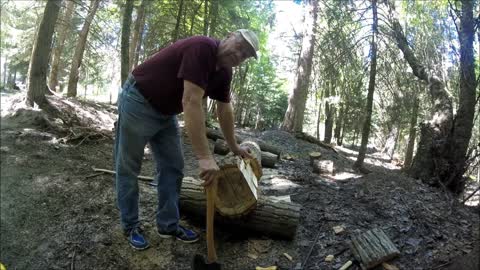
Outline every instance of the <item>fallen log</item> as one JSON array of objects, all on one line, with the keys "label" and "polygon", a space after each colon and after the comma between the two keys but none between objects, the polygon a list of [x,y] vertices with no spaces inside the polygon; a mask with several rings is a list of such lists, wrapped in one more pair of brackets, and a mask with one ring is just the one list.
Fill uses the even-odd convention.
[{"label": "fallen log", "polygon": [[297,133],[296,132],[295,137],[298,139],[303,140],[308,142],[313,143],[320,146],[321,147],[332,150],[333,151],[336,153],[337,153],[336,149],[331,145],[318,140],[314,137],[305,133],[301,132]]},{"label": "fallen log", "polygon": [[[239,218],[231,218],[219,215],[214,216],[217,224],[225,225],[235,231],[240,230],[254,231],[263,234],[289,239],[293,239],[295,235],[297,226],[299,222],[300,212],[300,205],[282,200],[275,197],[263,196],[258,199],[256,207],[248,214]],[[206,203],[204,189],[202,185],[202,181],[189,177],[184,177],[180,197],[180,206],[182,211],[203,219],[205,215],[205,207]]]},{"label": "fallen log", "polygon": [[[279,148],[272,145],[262,140],[251,138],[243,138],[237,135],[235,135],[235,136],[237,143],[240,143],[246,141],[253,141],[257,143],[261,150],[261,151],[268,152],[275,154],[279,157],[277,158],[280,159],[281,152]],[[220,130],[212,129],[207,129],[206,136],[207,134],[207,138],[217,141],[218,139],[225,140],[223,134]]]},{"label": "fallen log", "polygon": [[226,142],[222,139],[217,139],[215,142],[214,146],[214,150],[213,151],[215,154],[224,155],[228,154],[230,151],[230,150]]},{"label": "fallen log", "polygon": [[274,168],[276,163],[278,160],[278,155],[268,152],[262,151],[261,154],[261,163],[262,167],[270,168]]},{"label": "fallen log", "polygon": [[[278,159],[278,155],[273,153],[262,151],[261,152],[261,163],[262,167],[273,168],[274,168],[276,163]],[[218,139],[215,141],[214,148],[214,153],[220,155],[227,155],[230,151],[230,150],[226,142],[222,139]]]}]

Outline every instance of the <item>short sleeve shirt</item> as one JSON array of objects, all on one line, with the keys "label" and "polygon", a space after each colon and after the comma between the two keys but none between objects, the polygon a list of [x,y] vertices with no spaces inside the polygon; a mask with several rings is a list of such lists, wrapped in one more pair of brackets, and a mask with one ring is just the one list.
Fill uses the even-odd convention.
[{"label": "short sleeve shirt", "polygon": [[230,85],[232,78],[232,68],[216,68],[216,58],[219,41],[205,36],[196,36],[177,41],[171,45],[162,49],[133,70],[132,73],[135,79],[137,88],[156,110],[164,114],[171,115],[178,114],[183,111],[182,103],[183,91],[183,81],[187,80],[197,85],[205,90],[205,95],[212,99],[227,103],[230,102]]}]

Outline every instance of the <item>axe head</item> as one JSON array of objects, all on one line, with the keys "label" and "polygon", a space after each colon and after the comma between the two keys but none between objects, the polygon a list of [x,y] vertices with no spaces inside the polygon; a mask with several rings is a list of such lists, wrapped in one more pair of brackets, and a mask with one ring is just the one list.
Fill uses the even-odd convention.
[{"label": "axe head", "polygon": [[221,270],[221,266],[219,263],[215,262],[211,263],[207,263],[205,259],[202,255],[196,254],[193,259],[192,262],[192,270]]}]

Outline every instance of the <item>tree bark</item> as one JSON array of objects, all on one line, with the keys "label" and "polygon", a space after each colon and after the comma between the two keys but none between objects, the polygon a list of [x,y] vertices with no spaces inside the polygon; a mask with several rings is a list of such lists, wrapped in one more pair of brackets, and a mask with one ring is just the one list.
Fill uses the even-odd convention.
[{"label": "tree bark", "polygon": [[94,16],[99,6],[100,0],[93,0],[91,3],[89,12],[85,20],[85,22],[79,35],[79,38],[76,46],[74,55],[69,76],[67,95],[69,97],[77,97],[77,85],[79,78],[79,71],[82,61],[85,48],[90,27]]},{"label": "tree bark", "polygon": [[60,89],[57,89],[58,81],[58,74],[60,67],[60,63],[61,55],[63,51],[67,34],[68,29],[69,29],[72,16],[74,9],[75,2],[72,0],[67,0],[66,10],[63,16],[58,20],[57,24],[59,28],[58,33],[57,43],[53,50],[52,59],[51,69],[48,84],[51,90],[56,92]]},{"label": "tree bark", "polygon": [[46,5],[32,53],[32,57],[30,61],[30,67],[28,79],[28,89],[26,102],[28,106],[33,107],[34,103],[39,104],[37,105],[42,106],[47,102],[45,95],[48,91],[47,80],[47,71],[55,24],[59,13],[61,2],[60,0],[49,0]]},{"label": "tree bark", "polygon": [[407,147],[405,155],[404,168],[408,170],[410,168],[412,160],[415,141],[417,128],[418,109],[419,107],[419,98],[415,97],[411,115],[410,122],[409,135]]},{"label": "tree bark", "polygon": [[129,49],[129,59],[130,71],[134,69],[137,65],[139,57],[140,47],[141,49],[142,38],[144,30],[145,14],[146,0],[142,0],[141,4],[137,9],[137,15],[135,23],[133,35],[131,45]]},{"label": "tree bark", "polygon": [[122,28],[121,39],[121,86],[126,81],[130,69],[129,56],[130,34],[131,30],[132,15],[134,0],[126,0],[125,6],[123,14]]},{"label": "tree bark", "polygon": [[316,27],[316,23],[318,11],[318,0],[306,0],[308,12],[305,17],[305,24],[304,33],[300,55],[297,65],[298,67],[295,77],[295,85],[290,94],[288,102],[288,106],[281,128],[284,130],[291,132],[302,132],[303,126],[304,114],[308,93],[313,55],[314,51],[315,37],[314,31]]},{"label": "tree bark", "polygon": [[373,19],[372,28],[371,53],[371,61],[369,81],[367,99],[365,120],[363,125],[362,132],[362,136],[360,149],[354,167],[358,168],[362,168],[367,149],[368,141],[370,133],[372,113],[373,107],[373,99],[375,87],[376,72],[377,60],[377,50],[376,37],[378,33],[377,1],[378,0],[372,0],[372,5]]}]

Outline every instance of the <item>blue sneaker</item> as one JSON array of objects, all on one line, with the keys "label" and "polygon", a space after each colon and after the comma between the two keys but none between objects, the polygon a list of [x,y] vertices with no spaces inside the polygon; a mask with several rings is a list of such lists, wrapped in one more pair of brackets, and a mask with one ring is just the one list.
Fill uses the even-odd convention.
[{"label": "blue sneaker", "polygon": [[162,232],[159,229],[158,232],[159,236],[163,238],[167,238],[176,237],[176,239],[186,243],[191,243],[195,242],[199,240],[199,235],[195,232],[184,227],[180,225],[179,224],[177,231],[172,233],[168,233]]},{"label": "blue sneaker", "polygon": [[143,234],[143,230],[141,228],[137,227],[126,232],[130,246],[136,250],[143,250],[148,248],[149,247],[149,243],[148,242],[145,238]]}]

